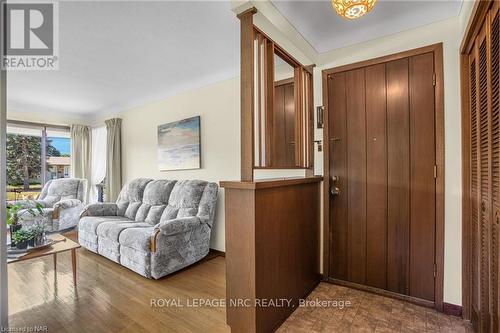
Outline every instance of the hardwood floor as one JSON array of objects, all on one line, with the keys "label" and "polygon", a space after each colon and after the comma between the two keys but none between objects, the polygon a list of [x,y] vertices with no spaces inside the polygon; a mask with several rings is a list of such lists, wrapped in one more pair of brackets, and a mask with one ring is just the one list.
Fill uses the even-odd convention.
[{"label": "hardwood floor", "polygon": [[[9,318],[11,327],[47,326],[48,332],[135,332],[229,332],[229,328],[225,323],[225,308],[217,306],[187,307],[186,299],[223,299],[225,295],[225,259],[219,256],[210,258],[177,273],[157,281],[146,279],[107,259],[80,248],[77,252],[78,262],[78,287],[73,287],[70,252],[58,255],[57,274],[54,274],[52,257],[9,265]],[[285,332],[472,332],[468,324],[457,318],[441,314],[432,310],[384,297],[331,284],[321,283],[307,300],[342,300],[351,302],[351,306],[342,309],[334,308],[306,307],[297,309],[278,331]],[[151,306],[152,298],[160,305],[159,299],[173,299],[185,307]]]},{"label": "hardwood floor", "polygon": [[10,327],[47,326],[48,332],[135,332],[229,332],[229,328],[225,323],[225,308],[219,307],[151,307],[151,298],[161,305],[159,299],[173,299],[186,306],[186,299],[223,299],[225,295],[225,262],[223,257],[218,257],[207,260],[160,280],[149,280],[105,258],[84,249],[77,250],[78,282],[77,289],[73,288],[70,252],[58,255],[57,272],[54,276],[53,258],[49,256],[43,259],[16,263],[9,265],[9,317]]}]

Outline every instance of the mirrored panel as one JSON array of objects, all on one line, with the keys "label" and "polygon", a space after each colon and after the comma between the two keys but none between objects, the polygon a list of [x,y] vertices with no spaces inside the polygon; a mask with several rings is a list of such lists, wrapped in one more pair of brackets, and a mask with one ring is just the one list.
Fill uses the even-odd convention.
[{"label": "mirrored panel", "polygon": [[312,110],[312,74],[303,66],[260,31],[256,31],[254,45],[255,54],[254,101],[254,152],[255,168],[312,168],[313,117]]},{"label": "mirrored panel", "polygon": [[274,53],[274,73],[273,92],[274,96],[273,107],[270,111],[272,114],[272,125],[267,128],[271,133],[272,138],[271,143],[271,165],[276,166],[296,166],[295,152],[296,126],[295,88],[294,75],[295,69],[278,55]]}]

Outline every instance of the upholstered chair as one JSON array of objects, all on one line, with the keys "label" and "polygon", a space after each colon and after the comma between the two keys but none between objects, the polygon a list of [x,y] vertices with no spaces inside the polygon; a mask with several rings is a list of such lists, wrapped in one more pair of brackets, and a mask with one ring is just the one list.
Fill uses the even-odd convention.
[{"label": "upholstered chair", "polygon": [[124,266],[148,278],[157,279],[197,262],[209,253],[210,238],[217,200],[218,192],[217,184],[199,180],[157,180],[137,178],[124,185],[116,203],[90,204],[82,214],[78,229],[79,243],[84,247]]},{"label": "upholstered chair", "polygon": [[[87,181],[84,179],[70,178],[62,178],[48,181],[43,188],[39,197],[37,200],[31,200],[9,201],[7,205],[21,204],[22,208],[33,208],[37,202],[42,205],[45,228],[46,232],[55,232],[72,228],[78,224],[79,217],[85,206],[85,199],[87,188]],[[39,216],[34,216],[21,210],[20,213],[20,222],[24,225],[31,225]]]}]

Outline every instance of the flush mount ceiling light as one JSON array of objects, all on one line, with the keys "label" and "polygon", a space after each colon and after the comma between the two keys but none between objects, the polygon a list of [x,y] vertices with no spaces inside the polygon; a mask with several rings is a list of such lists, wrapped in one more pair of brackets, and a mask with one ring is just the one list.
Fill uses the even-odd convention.
[{"label": "flush mount ceiling light", "polygon": [[343,17],[349,19],[355,19],[360,17],[364,15],[372,10],[377,0],[332,0],[332,5],[338,14]]}]

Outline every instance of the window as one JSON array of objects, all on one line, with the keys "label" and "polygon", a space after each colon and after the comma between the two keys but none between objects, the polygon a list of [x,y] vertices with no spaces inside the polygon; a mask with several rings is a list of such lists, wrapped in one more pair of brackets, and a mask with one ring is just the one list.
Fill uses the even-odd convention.
[{"label": "window", "polygon": [[37,198],[46,181],[52,179],[70,177],[70,149],[71,145],[69,128],[59,126],[43,125],[14,121],[8,121],[7,126],[7,200],[33,199]]},{"label": "window", "polygon": [[46,178],[47,180],[59,178],[67,178],[70,176],[71,148],[70,133],[66,131],[47,129],[47,138],[46,142],[47,148],[46,152],[47,160],[47,169]]}]

